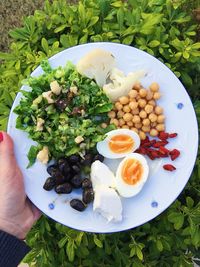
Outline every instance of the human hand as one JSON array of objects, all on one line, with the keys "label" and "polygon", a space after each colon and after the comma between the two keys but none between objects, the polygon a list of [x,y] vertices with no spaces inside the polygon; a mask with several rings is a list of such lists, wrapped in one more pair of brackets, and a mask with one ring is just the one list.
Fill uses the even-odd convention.
[{"label": "human hand", "polygon": [[13,142],[10,136],[4,132],[0,132],[0,229],[6,232],[15,236],[20,239],[24,239],[34,223],[39,219],[40,215],[40,211],[27,199],[24,188],[23,177],[15,159]]}]

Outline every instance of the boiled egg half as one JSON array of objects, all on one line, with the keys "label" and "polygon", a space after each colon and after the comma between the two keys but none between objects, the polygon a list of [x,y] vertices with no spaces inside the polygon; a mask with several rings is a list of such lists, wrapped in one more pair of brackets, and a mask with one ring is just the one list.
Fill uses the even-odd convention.
[{"label": "boiled egg half", "polygon": [[100,154],[107,158],[113,159],[117,158],[121,158],[135,151],[140,145],[140,138],[138,134],[131,130],[125,129],[117,129],[111,131],[106,134],[106,138],[104,140],[97,143],[97,149]]},{"label": "boiled egg half", "polygon": [[116,189],[121,196],[126,198],[134,196],[138,194],[141,190],[147,180],[149,172],[149,168],[146,159],[141,155],[137,153],[133,153],[128,155],[120,162],[116,174]]}]

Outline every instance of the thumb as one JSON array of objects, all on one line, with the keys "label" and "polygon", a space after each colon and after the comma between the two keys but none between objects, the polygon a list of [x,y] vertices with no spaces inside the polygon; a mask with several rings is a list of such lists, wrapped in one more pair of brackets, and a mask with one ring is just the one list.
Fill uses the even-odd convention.
[{"label": "thumb", "polygon": [[0,132],[0,159],[3,165],[4,164],[8,164],[8,165],[12,164],[16,162],[15,160],[14,151],[14,147],[12,139],[6,132]]}]

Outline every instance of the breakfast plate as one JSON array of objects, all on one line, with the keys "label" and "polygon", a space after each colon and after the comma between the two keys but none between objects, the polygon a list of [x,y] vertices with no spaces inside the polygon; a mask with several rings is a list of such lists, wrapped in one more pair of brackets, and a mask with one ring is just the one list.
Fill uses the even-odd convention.
[{"label": "breakfast plate", "polygon": [[[154,160],[148,160],[150,170],[149,177],[142,190],[139,194],[133,197],[121,199],[123,208],[122,221],[118,222],[109,222],[99,214],[94,212],[91,205],[83,212],[78,212],[70,207],[69,203],[72,199],[80,197],[80,190],[75,190],[70,194],[58,195],[55,191],[48,192],[43,189],[44,182],[48,176],[45,165],[37,161],[31,168],[25,168],[28,164],[27,154],[31,145],[35,144],[26,133],[16,128],[16,122],[17,116],[13,111],[15,107],[19,105],[22,94],[18,93],[13,105],[10,113],[7,131],[14,140],[16,157],[24,177],[25,188],[27,195],[34,204],[46,215],[59,223],[78,230],[91,232],[104,233],[116,232],[133,228],[143,224],[151,220],[168,208],[179,195],[185,186],[189,179],[195,163],[198,145],[198,132],[196,116],[190,99],[184,87],[178,79],[165,65],[155,58],[145,52],[129,46],[113,43],[105,43],[92,43],[76,46],[65,50],[57,54],[49,59],[51,67],[65,66],[68,60],[75,64],[87,53],[95,48],[101,48],[112,53],[116,59],[117,67],[125,73],[135,71],[144,70],[146,74],[141,80],[142,85],[146,88],[155,80],[160,86],[160,90],[162,97],[158,102],[163,107],[166,118],[166,128],[168,132],[177,133],[179,137],[170,141],[169,148],[176,148],[181,152],[181,156],[176,160],[176,171],[172,172],[168,172],[162,169],[163,164],[168,163],[169,159],[163,158]],[[109,166],[111,170],[115,171],[121,159],[105,159],[105,163]],[[31,75],[33,77],[39,76],[44,72],[40,66],[35,69]],[[27,90],[27,86],[23,86],[21,90]]]}]

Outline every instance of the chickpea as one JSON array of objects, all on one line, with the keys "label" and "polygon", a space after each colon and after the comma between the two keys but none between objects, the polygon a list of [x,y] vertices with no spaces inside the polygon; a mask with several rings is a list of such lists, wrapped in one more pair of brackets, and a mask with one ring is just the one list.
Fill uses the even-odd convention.
[{"label": "chickpea", "polygon": [[129,104],[129,106],[131,109],[132,110],[136,109],[138,106],[138,102],[131,101]]},{"label": "chickpea", "polygon": [[144,109],[146,112],[148,114],[152,112],[154,107],[151,105],[147,104]]},{"label": "chickpea", "polygon": [[130,112],[134,115],[140,114],[139,113],[139,109],[137,108],[133,110]]},{"label": "chickpea", "polygon": [[157,82],[153,82],[150,86],[150,90],[153,92],[155,92],[159,91],[159,86]]},{"label": "chickpea", "polygon": [[158,123],[163,123],[165,121],[165,117],[162,113],[161,115],[158,115],[157,120]]},{"label": "chickpea", "polygon": [[141,110],[139,114],[140,118],[144,119],[145,117],[146,119],[147,115],[146,111],[142,110]]},{"label": "chickpea", "polygon": [[158,116],[159,115],[163,113],[163,108],[159,106],[156,106],[155,108],[155,112]]},{"label": "chickpea", "polygon": [[141,89],[141,85],[140,82],[136,82],[133,87],[135,90],[139,91]]},{"label": "chickpea", "polygon": [[145,132],[150,132],[150,126],[142,126],[142,131]]},{"label": "chickpea", "polygon": [[124,114],[123,118],[125,122],[131,121],[133,117],[134,116],[130,113],[125,113],[127,114]]},{"label": "chickpea", "polygon": [[141,98],[139,94],[138,94],[135,99],[136,99],[136,101],[140,100]]},{"label": "chickpea", "polygon": [[115,108],[119,111],[120,110],[122,110],[123,106],[120,102],[116,102],[115,104]]},{"label": "chickpea", "polygon": [[133,127],[130,129],[134,131],[134,132],[138,133],[138,129],[134,127]]},{"label": "chickpea", "polygon": [[139,91],[139,95],[144,98],[144,96],[145,98],[147,94],[147,90],[143,88],[142,87]]},{"label": "chickpea", "polygon": [[120,127],[124,125],[125,125],[125,123],[124,119],[120,118],[119,121],[119,125]]},{"label": "chickpea", "polygon": [[161,95],[160,92],[155,92],[153,95],[153,99],[157,100],[160,99]]},{"label": "chickpea", "polygon": [[142,123],[135,123],[135,128],[140,129],[142,127]]},{"label": "chickpea", "polygon": [[128,104],[129,102],[129,98],[127,96],[123,96],[118,99],[121,104],[124,105]]},{"label": "chickpea", "polygon": [[155,100],[151,100],[147,102],[149,103],[147,104],[154,106],[156,106],[156,104]]},{"label": "chickpea", "polygon": [[101,126],[104,130],[108,125],[106,123],[102,123]]},{"label": "chickpea", "polygon": [[111,119],[110,122],[110,123],[115,125],[117,128],[119,125],[119,121],[118,120],[114,118],[115,119]]},{"label": "chickpea", "polygon": [[130,98],[136,98],[138,94],[138,92],[136,90],[132,89],[128,94]]},{"label": "chickpea", "polygon": [[160,132],[165,130],[165,125],[163,124],[157,124],[156,129]]},{"label": "chickpea", "polygon": [[130,128],[131,127],[133,126],[133,122],[132,121],[128,121],[127,124]]},{"label": "chickpea", "polygon": [[150,120],[147,118],[143,120],[142,123],[144,126],[149,126],[150,124]]},{"label": "chickpea", "polygon": [[123,110],[125,113],[129,113],[131,110],[129,106],[130,105],[125,105],[123,108]]},{"label": "chickpea", "polygon": [[140,123],[140,120],[141,122],[140,116],[136,115],[134,115],[132,121],[134,123]]},{"label": "chickpea", "polygon": [[129,129],[129,126],[127,125],[123,125],[122,128],[125,129]]},{"label": "chickpea", "polygon": [[111,118],[111,119],[116,117],[116,115],[115,111],[112,111],[112,110],[108,112],[108,117]]},{"label": "chickpea", "polygon": [[145,140],[146,139],[146,135],[143,131],[139,131],[139,136],[141,140]]},{"label": "chickpea", "polygon": [[158,131],[155,129],[151,129],[150,131],[150,135],[154,137],[158,135]]},{"label": "chickpea", "polygon": [[150,121],[152,122],[156,122],[157,120],[157,115],[153,113],[150,113],[149,116],[148,116]]},{"label": "chickpea", "polygon": [[145,99],[139,99],[138,102],[138,104],[140,108],[144,108],[146,104],[147,103]]},{"label": "chickpea", "polygon": [[122,118],[125,113],[121,110],[120,109],[117,113],[117,118]]},{"label": "chickpea", "polygon": [[153,93],[149,90],[147,90],[146,100],[151,100],[153,97]]},{"label": "chickpea", "polygon": [[151,125],[152,128],[155,128],[157,124],[157,122],[152,122]]}]

